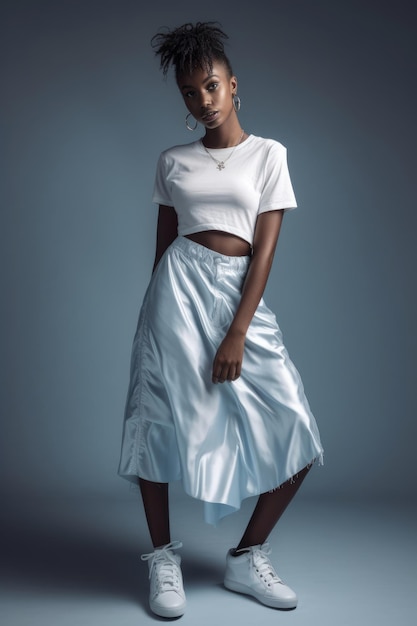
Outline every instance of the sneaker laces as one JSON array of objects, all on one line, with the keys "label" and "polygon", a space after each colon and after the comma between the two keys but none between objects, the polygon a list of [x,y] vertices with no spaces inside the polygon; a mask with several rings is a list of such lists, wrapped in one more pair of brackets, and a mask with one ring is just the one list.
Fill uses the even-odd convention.
[{"label": "sneaker laces", "polygon": [[258,548],[254,548],[251,552],[253,566],[257,571],[264,582],[269,586],[272,584],[284,584],[275,571],[268,557],[271,553],[271,549],[268,543],[265,543]]},{"label": "sneaker laces", "polygon": [[181,541],[174,541],[150,553],[141,555],[141,560],[146,561],[151,560],[151,564],[149,570],[149,578],[151,579],[155,573],[155,581],[157,585],[157,593],[168,591],[178,591],[180,588],[180,576],[178,563],[172,550],[183,547]]}]

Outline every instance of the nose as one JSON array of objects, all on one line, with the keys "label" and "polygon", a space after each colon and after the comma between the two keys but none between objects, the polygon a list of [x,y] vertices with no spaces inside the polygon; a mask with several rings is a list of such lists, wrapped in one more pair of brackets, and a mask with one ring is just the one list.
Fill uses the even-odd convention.
[{"label": "nose", "polygon": [[212,99],[210,93],[206,92],[203,92],[200,97],[200,108],[203,109],[207,108],[212,102]]}]

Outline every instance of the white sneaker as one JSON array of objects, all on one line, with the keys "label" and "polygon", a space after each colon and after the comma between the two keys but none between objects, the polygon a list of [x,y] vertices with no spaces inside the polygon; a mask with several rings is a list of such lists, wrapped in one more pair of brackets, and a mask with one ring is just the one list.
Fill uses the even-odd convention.
[{"label": "white sneaker", "polygon": [[268,557],[271,552],[268,543],[261,545],[252,546],[238,556],[232,556],[233,550],[229,550],[226,561],[226,570],[224,584],[227,589],[252,596],[265,605],[280,609],[294,609],[297,605],[297,597],[294,591],[284,584],[275,571]]},{"label": "white sneaker", "polygon": [[149,604],[152,611],[157,615],[170,618],[179,617],[185,612],[186,602],[183,586],[183,581],[180,567],[181,559],[179,555],[174,554],[173,550],[182,547],[182,542],[176,541],[156,549],[153,553],[145,554],[140,557],[143,561],[147,560],[149,568],[150,588]]}]

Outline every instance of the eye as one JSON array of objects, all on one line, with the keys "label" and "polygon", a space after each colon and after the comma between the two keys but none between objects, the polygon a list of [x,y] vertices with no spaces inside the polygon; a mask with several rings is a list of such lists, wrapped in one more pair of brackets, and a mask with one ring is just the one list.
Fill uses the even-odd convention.
[{"label": "eye", "polygon": [[209,91],[213,91],[217,89],[218,88],[218,84],[217,82],[213,82],[208,85],[208,89]]},{"label": "eye", "polygon": [[193,91],[186,91],[188,92],[184,92],[183,95],[186,98],[190,98],[194,96],[195,94],[195,92]]}]

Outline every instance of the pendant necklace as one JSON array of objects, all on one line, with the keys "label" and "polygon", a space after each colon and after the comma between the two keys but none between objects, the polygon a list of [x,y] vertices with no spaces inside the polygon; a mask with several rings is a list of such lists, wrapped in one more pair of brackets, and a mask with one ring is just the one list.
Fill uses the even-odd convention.
[{"label": "pendant necklace", "polygon": [[225,164],[231,157],[233,153],[242,140],[244,135],[244,130],[243,130],[238,142],[233,148],[229,155],[228,154],[227,158],[221,161],[217,160],[210,152],[206,147],[204,144],[202,139],[201,138],[201,143],[205,151],[216,164],[217,169],[220,171],[224,169],[225,169]]}]

